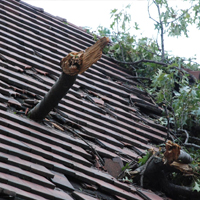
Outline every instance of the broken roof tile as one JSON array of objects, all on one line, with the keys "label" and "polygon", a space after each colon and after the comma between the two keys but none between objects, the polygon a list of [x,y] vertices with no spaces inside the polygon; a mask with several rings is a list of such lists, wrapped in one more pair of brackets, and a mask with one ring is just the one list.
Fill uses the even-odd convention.
[{"label": "broken roof tile", "polygon": [[[132,77],[127,70],[114,63],[111,58],[103,55],[101,59],[84,73],[78,76],[75,83],[56,108],[47,117],[50,123],[39,123],[29,119],[25,114],[40,101],[59,77],[61,70],[59,64],[60,60],[70,52],[83,50],[95,43],[93,36],[87,33],[82,29],[59,17],[54,16],[45,12],[41,9],[18,0],[1,0],[0,5],[1,30],[0,35],[0,128],[1,133],[0,140],[0,184],[0,191],[12,195],[17,198],[37,200],[52,199],[96,199],[100,198],[99,194],[108,195],[114,199],[160,199],[153,193],[142,190],[138,192],[135,187],[122,183],[106,172],[102,165],[95,165],[99,159],[112,160],[119,155],[124,164],[131,159],[135,159],[147,149],[152,147],[151,143],[164,141],[167,134],[166,128],[156,124],[149,118],[143,116],[143,110],[149,112],[149,116],[154,114],[159,115],[161,109],[153,104],[145,92],[140,90],[136,87],[139,83],[131,79]],[[78,191],[75,183],[94,184],[96,189],[90,193],[88,188],[83,188],[82,192]],[[55,125],[63,130],[56,129]],[[133,103],[138,106],[133,107]]]}]

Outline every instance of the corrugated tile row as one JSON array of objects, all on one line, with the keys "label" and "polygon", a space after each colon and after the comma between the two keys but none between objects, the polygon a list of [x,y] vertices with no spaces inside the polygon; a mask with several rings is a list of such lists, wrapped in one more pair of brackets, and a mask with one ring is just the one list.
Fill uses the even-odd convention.
[{"label": "corrugated tile row", "polygon": [[[53,16],[42,9],[30,5],[18,0],[0,0],[0,7],[0,195],[7,195],[16,199],[51,199],[88,199],[145,199],[162,199],[154,193],[120,182],[106,171],[101,164],[101,159],[120,157],[123,163],[136,159],[149,148],[164,141],[166,136],[166,129],[160,125],[156,124],[153,119],[148,116],[152,115],[161,115],[162,109],[153,103],[146,93],[137,88],[138,82],[132,79],[130,73],[116,64],[104,54],[101,59],[84,73],[78,77],[75,83],[56,108],[52,110],[43,122],[39,123],[27,118],[26,114],[39,102],[55,82],[61,73],[60,60],[70,52],[83,50],[95,43],[92,35],[61,18]],[[142,112],[144,108],[146,115]]]}]

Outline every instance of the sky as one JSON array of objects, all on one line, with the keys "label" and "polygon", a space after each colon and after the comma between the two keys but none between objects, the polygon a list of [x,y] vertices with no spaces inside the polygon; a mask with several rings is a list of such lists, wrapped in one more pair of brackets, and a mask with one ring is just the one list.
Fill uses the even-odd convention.
[{"label": "sky", "polygon": [[[154,29],[154,24],[153,20],[149,19],[147,8],[147,0],[131,0],[133,1],[125,0],[88,0],[90,1],[82,0],[31,0],[22,0],[25,2],[30,4],[44,9],[44,11],[56,16],[64,18],[69,22],[81,27],[89,27],[93,29],[91,30],[96,30],[99,25],[109,28],[112,21],[110,18],[110,14],[111,10],[115,8],[120,10],[129,4],[131,4],[131,8],[129,10],[131,15],[132,23],[137,22],[139,25],[140,31],[132,31],[133,34],[140,36],[156,39],[157,33]],[[165,50],[169,51],[173,55],[181,57],[191,58],[196,56],[197,59],[196,62],[200,63],[200,41],[199,37],[200,33],[200,30],[198,30],[193,26],[189,26],[189,38],[182,36],[178,38],[174,37],[165,37]],[[188,4],[182,4],[180,0],[171,0],[169,3],[173,5],[177,5],[179,9],[182,8],[187,8]],[[151,6],[150,11],[153,17],[155,17],[156,11],[155,7]],[[159,37],[157,42],[160,42]]]}]

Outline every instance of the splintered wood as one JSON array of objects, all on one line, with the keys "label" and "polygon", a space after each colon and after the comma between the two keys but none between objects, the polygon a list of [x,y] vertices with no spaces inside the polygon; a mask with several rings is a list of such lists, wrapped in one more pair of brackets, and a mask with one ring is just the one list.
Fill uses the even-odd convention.
[{"label": "splintered wood", "polygon": [[109,38],[105,37],[103,37],[95,43],[95,44],[88,48],[84,51],[76,52],[72,52],[68,54],[68,55],[61,60],[61,63],[60,63],[64,73],[68,74],[72,76],[83,73],[85,71],[93,64],[95,63],[101,58],[103,49],[109,42],[110,41]]},{"label": "splintered wood", "polygon": [[163,161],[164,159],[164,164],[171,164],[172,162],[177,160],[180,154],[180,151],[181,147],[177,144],[173,143],[173,142],[168,140],[166,143],[166,152],[165,150]]}]

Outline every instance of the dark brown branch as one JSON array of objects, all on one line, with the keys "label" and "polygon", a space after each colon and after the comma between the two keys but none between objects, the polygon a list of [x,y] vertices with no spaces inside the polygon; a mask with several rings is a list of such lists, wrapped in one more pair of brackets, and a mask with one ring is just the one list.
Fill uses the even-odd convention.
[{"label": "dark brown branch", "polygon": [[[183,198],[183,196],[187,198],[188,199],[199,199],[200,197],[200,192],[196,192],[192,190],[192,187],[188,187],[176,185],[172,183],[169,182],[164,172],[162,170],[161,175],[162,175],[161,182],[162,187],[165,193],[171,197],[175,198],[177,199],[176,197],[180,197],[179,196],[180,194]],[[181,198],[178,198],[179,199]]]},{"label": "dark brown branch", "polygon": [[147,80],[151,80],[149,78],[143,77],[137,77],[135,76],[129,77],[128,76],[125,78],[130,79],[138,79]]},{"label": "dark brown branch", "polygon": [[200,146],[192,143],[187,143],[185,144],[184,145],[184,146],[189,147],[193,147],[199,149],[200,149]]},{"label": "dark brown branch", "polygon": [[40,121],[45,118],[46,115],[56,106],[57,106],[60,101],[66,94],[73,84],[75,82],[77,75],[73,76],[71,76],[62,72],[58,80],[57,81],[50,90],[41,101],[41,102],[36,105],[28,114],[29,118],[30,118],[36,121]]},{"label": "dark brown branch", "polygon": [[158,64],[160,65],[167,66],[167,64],[163,62],[154,61],[152,60],[144,59],[144,58],[138,61],[134,62],[126,62],[120,61],[116,59],[115,59],[112,57],[113,60],[118,63],[132,65],[138,64],[142,62],[148,63],[146,62]]}]

